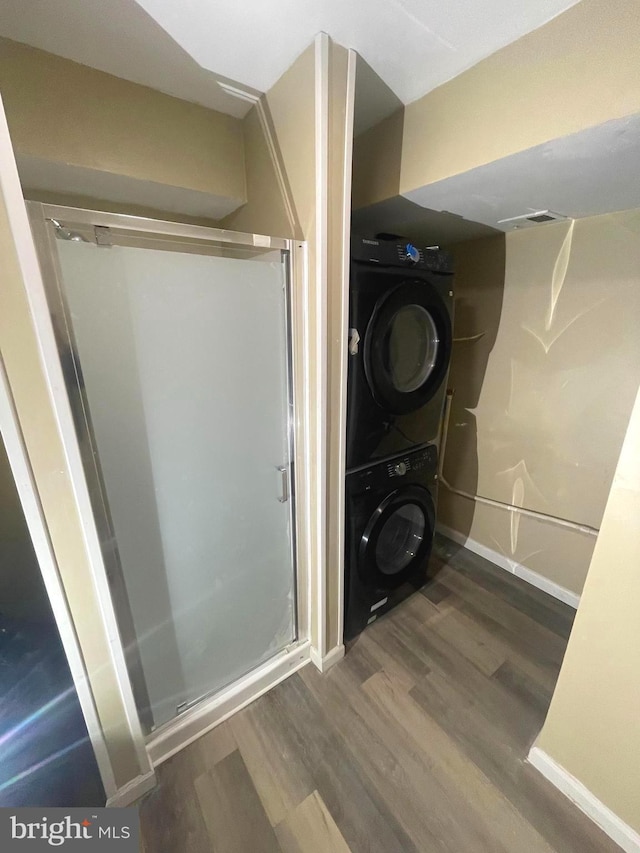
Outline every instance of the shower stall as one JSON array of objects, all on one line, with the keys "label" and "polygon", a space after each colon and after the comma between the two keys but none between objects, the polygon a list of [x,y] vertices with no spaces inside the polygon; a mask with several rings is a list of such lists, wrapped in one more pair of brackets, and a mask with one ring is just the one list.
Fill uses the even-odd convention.
[{"label": "shower stall", "polygon": [[278,679],[308,658],[307,596],[299,551],[296,505],[299,422],[296,388],[303,384],[296,352],[302,352],[294,317],[300,311],[293,284],[303,247],[295,241],[29,202],[28,207],[100,544],[109,591],[137,714],[150,756],[157,762],[215,723],[228,707],[241,702],[246,683],[260,689],[261,672]]}]

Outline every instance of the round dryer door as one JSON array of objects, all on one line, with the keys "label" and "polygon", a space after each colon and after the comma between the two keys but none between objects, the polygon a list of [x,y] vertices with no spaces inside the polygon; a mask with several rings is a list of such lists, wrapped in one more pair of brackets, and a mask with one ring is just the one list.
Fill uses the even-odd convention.
[{"label": "round dryer door", "polygon": [[451,322],[446,306],[434,288],[424,281],[410,281],[399,285],[379,300],[366,331],[364,360],[366,376],[376,402],[391,414],[405,414],[420,408],[435,394],[445,377],[451,354]]},{"label": "round dryer door", "polygon": [[422,566],[424,560],[430,551],[434,530],[435,511],[430,492],[419,486],[408,486],[393,492],[384,499],[369,519],[360,543],[359,568],[363,582],[385,589],[392,589],[401,585]]}]

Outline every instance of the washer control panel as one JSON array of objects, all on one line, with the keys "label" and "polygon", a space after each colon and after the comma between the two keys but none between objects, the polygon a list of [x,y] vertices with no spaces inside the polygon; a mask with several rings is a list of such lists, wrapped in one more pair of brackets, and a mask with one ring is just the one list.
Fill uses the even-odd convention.
[{"label": "washer control panel", "polygon": [[[401,485],[402,481],[431,481],[436,479],[437,465],[437,449],[433,444],[421,449],[376,464],[347,475],[351,489],[360,492],[368,492],[374,489],[385,488],[390,485]],[[419,478],[414,475],[420,474]]]},{"label": "washer control panel", "polygon": [[435,446],[429,446],[423,450],[406,455],[398,459],[392,460],[386,463],[387,476],[389,479],[405,477],[410,471],[419,471],[427,467],[434,467],[437,463],[437,451]]}]

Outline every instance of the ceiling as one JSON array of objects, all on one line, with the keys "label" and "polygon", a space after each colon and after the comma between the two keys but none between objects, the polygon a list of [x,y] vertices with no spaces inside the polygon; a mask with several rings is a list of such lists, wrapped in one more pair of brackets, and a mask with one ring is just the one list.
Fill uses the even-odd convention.
[{"label": "ceiling", "polygon": [[506,45],[537,28],[575,4],[578,0],[435,0],[247,0],[224,4],[210,0],[107,0],[2,0],[0,7],[0,34],[107,72],[239,117],[245,114],[251,104],[232,97],[215,84],[218,78],[260,92],[267,91],[321,30],[343,45],[357,50],[404,104],[409,103]]},{"label": "ceiling", "polygon": [[460,215],[425,208],[401,196],[397,196],[364,208],[352,210],[352,228],[355,233],[370,237],[382,232],[398,234],[420,246],[431,245],[446,245],[501,233],[497,229],[465,219]]},{"label": "ceiling", "polygon": [[252,105],[228,94],[218,85],[218,81],[233,82],[202,68],[133,0],[4,0],[0,0],[0,35],[16,41],[25,43],[139,84],[145,85],[184,100],[191,101],[236,117],[243,117]]},{"label": "ceiling", "polygon": [[505,231],[511,230],[514,225],[500,224],[498,220],[547,209],[571,218],[579,218],[639,207],[640,201],[640,113],[604,123],[568,136],[556,139],[404,194],[406,200],[430,211],[451,212],[473,223]]}]

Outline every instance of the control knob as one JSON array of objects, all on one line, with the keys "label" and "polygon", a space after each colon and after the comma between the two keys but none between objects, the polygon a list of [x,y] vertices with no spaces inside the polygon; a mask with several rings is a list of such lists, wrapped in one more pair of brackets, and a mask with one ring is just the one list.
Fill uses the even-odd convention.
[{"label": "control knob", "polygon": [[407,470],[407,465],[403,462],[398,462],[394,467],[394,473],[400,476],[406,475]]},{"label": "control knob", "polygon": [[407,243],[405,248],[406,258],[413,263],[418,263],[420,260],[420,251],[414,246],[410,243]]}]

